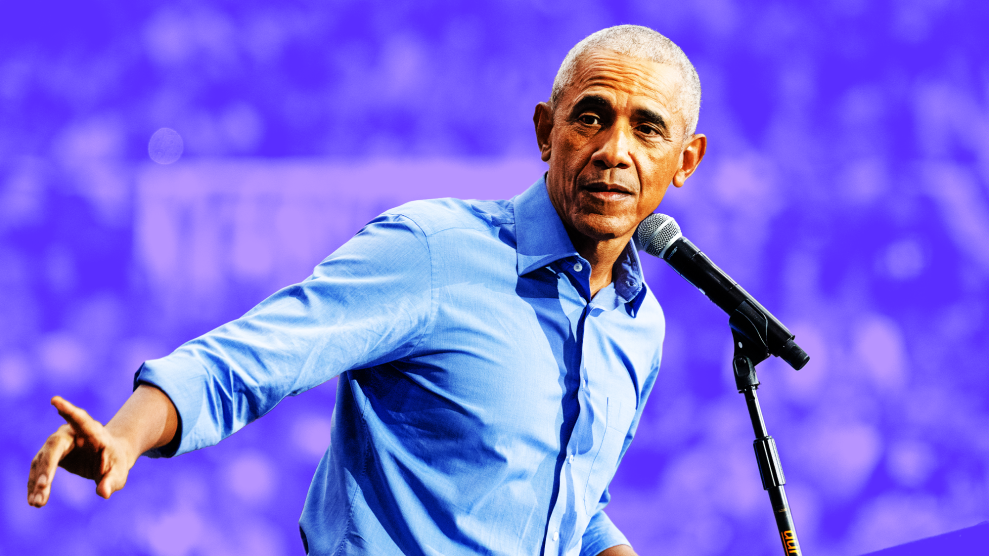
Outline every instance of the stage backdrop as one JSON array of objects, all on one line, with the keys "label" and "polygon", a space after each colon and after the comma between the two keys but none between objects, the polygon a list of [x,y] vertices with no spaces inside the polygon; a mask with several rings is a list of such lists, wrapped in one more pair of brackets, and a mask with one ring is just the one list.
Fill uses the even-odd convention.
[{"label": "stage backdrop", "polygon": [[[763,407],[770,431],[777,439],[799,536],[808,555],[855,555],[989,519],[989,287],[989,74],[986,3],[973,0],[836,0],[803,4],[731,1],[391,2],[9,2],[0,18],[0,501],[0,554],[301,555],[297,522],[311,477],[330,439],[334,381],[287,401],[219,446],[170,460],[140,460],[123,491],[104,502],[89,483],[60,472],[48,507],[28,508],[25,487],[30,458],[61,421],[47,400],[61,394],[105,422],[128,394],[139,363],[241,314],[278,287],[306,278],[314,266],[379,212],[408,200],[431,197],[505,198],[522,191],[543,173],[531,125],[534,104],[547,98],[557,66],[573,43],[603,26],[628,22],[652,26],[679,43],[697,66],[704,89],[699,130],[709,136],[708,156],[684,189],[671,191],[659,210],[677,218],[686,235],[795,332],[812,361],[799,373],[774,360],[761,365]],[[728,318],[659,260],[645,267],[668,321],[663,368],[634,442],[613,483],[609,514],[643,555],[777,554],[780,549],[767,498],[760,485],[744,401],[732,388]]]}]

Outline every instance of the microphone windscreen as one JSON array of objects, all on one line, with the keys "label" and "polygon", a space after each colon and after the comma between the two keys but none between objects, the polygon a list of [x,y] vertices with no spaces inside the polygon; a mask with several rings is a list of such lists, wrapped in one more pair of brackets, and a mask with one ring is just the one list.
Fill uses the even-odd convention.
[{"label": "microphone windscreen", "polygon": [[644,250],[651,255],[662,258],[669,247],[682,236],[679,226],[673,218],[664,214],[654,213],[643,220],[638,227],[636,233],[636,241],[638,250]]}]

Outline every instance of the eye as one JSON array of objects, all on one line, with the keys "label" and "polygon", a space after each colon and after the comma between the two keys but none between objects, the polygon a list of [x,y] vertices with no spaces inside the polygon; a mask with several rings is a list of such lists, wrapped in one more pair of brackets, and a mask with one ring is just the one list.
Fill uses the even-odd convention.
[{"label": "eye", "polygon": [[639,125],[636,129],[641,133],[645,135],[659,135],[659,131],[652,126],[648,125]]},{"label": "eye", "polygon": [[597,115],[591,114],[583,114],[577,118],[578,121],[586,125],[593,126],[600,124],[600,119]]}]

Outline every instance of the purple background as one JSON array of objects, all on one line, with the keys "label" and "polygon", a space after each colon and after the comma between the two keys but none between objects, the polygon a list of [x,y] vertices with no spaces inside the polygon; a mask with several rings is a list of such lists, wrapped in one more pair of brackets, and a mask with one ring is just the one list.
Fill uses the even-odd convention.
[{"label": "purple background", "polygon": [[[299,396],[216,447],[170,460],[140,460],[125,489],[108,502],[93,495],[93,484],[59,472],[50,504],[40,511],[26,505],[25,484],[30,457],[61,421],[47,399],[61,394],[106,422],[130,391],[131,374],[144,359],[163,356],[183,341],[241,314],[277,287],[306,278],[313,266],[379,212],[409,199],[430,197],[503,198],[523,191],[542,171],[531,126],[532,106],[547,97],[558,64],[576,41],[607,24],[637,23],[655,27],[683,47],[700,71],[704,92],[699,129],[710,137],[708,156],[684,189],[671,191],[660,210],[676,217],[689,237],[793,330],[813,360],[799,373],[774,360],[761,365],[761,394],[769,430],[777,438],[798,533],[807,555],[856,554],[975,524],[989,518],[988,289],[989,272],[989,65],[985,2],[832,0],[801,4],[732,1],[526,2],[495,3],[411,2],[48,2],[7,5],[0,20],[0,411],[0,554],[301,555],[296,523],[312,474],[329,438],[333,382]],[[658,260],[648,262],[649,282],[666,310],[669,328],[663,372],[613,488],[609,512],[642,554],[777,554],[780,550],[767,497],[759,482],[743,398],[732,390],[727,317]],[[149,139],[163,126],[177,130],[185,145],[179,161],[162,166],[149,159]]]}]

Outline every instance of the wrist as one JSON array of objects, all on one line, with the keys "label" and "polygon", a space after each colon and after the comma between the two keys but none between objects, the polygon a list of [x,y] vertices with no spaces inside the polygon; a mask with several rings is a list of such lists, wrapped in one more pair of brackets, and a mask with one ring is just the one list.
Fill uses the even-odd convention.
[{"label": "wrist", "polygon": [[112,449],[119,459],[123,461],[126,465],[128,470],[133,467],[140,456],[147,449],[142,449],[146,441],[133,431],[111,420],[105,428],[108,437],[106,443],[108,448]]},{"label": "wrist", "polygon": [[141,383],[107,426],[107,430],[119,441],[123,450],[131,466],[144,452],[167,445],[177,436],[178,426],[178,414],[170,399],[163,391],[149,384]]}]

